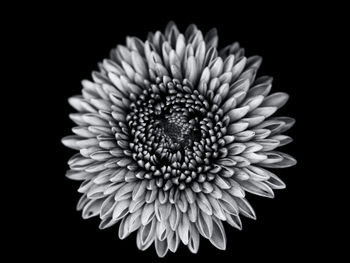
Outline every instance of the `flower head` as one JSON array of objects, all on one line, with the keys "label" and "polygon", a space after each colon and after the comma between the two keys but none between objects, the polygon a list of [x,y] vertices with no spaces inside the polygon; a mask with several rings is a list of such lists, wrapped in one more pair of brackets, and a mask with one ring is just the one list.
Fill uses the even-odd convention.
[{"label": "flower head", "polygon": [[284,183],[274,174],[264,168],[285,168],[297,163],[292,157],[275,149],[292,141],[290,137],[282,134],[294,124],[294,119],[286,117],[270,117],[288,101],[288,94],[279,92],[269,95],[273,78],[264,76],[256,78],[256,74],[261,62],[260,56],[244,57],[244,50],[236,42],[218,51],[218,37],[215,28],[205,35],[194,25],[189,26],[184,34],[180,33],[175,24],[170,22],[164,32],[150,33],[146,42],[134,37],[127,37],[126,46],[118,45],[100,65],[100,71],[92,74],[93,81],[83,80],[82,95],[71,97],[68,102],[79,112],[69,116],[78,126],[73,128],[74,135],[63,138],[63,145],[80,151],[69,160],[68,178],[83,181],[79,189],[82,195],[77,207],[82,213],[83,219],[98,215],[101,219],[100,228],[104,229],[119,222],[119,237],[123,239],[136,230],[138,249],[145,250],[154,242],[157,253],[161,258],[169,251],[175,252],[180,242],[188,246],[191,252],[196,253],[199,247],[200,235],[206,238],[219,249],[226,249],[226,240],[223,221],[241,230],[240,215],[255,219],[254,211],[246,199],[246,192],[270,198],[274,197],[273,189],[285,188]]}]

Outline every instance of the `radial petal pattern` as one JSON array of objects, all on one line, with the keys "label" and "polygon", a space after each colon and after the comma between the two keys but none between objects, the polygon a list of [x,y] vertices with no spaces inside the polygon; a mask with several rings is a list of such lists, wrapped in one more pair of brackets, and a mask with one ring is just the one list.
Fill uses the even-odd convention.
[{"label": "radial petal pattern", "polygon": [[236,228],[241,229],[240,215],[255,219],[255,212],[246,199],[246,192],[270,198],[274,197],[273,189],[281,189],[286,186],[278,177],[266,168],[285,168],[296,164],[295,158],[276,149],[293,141],[290,137],[282,134],[294,125],[294,118],[271,116],[288,101],[288,95],[282,92],[270,93],[273,78],[265,76],[255,77],[262,60],[259,56],[246,57],[238,42],[219,50],[217,30],[213,29],[204,35],[195,25],[190,25],[184,33],[180,32],[175,24],[170,22],[163,33],[158,31],[150,34],[145,42],[135,37],[128,37],[125,46],[119,45],[111,51],[110,57],[99,64],[99,72],[92,72],[92,81],[82,80],[82,95],[71,97],[68,102],[77,112],[69,116],[77,126],[72,129],[74,134],[61,139],[64,145],[78,151],[68,162],[70,168],[66,175],[69,179],[83,181],[78,191],[83,194],[77,206],[84,219],[97,216],[101,219],[100,228],[104,229],[119,223],[119,238],[124,240],[131,232],[137,231],[137,247],[143,251],[154,243],[157,254],[162,258],[168,251],[175,252],[181,242],[193,253],[198,252],[201,235],[219,249],[226,249],[226,238],[223,221]]}]

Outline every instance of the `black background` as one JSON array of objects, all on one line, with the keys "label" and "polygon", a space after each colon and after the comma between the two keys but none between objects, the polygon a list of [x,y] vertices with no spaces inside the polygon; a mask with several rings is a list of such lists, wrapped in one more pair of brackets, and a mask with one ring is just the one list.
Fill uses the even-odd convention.
[{"label": "black background", "polygon": [[[28,45],[35,74],[31,76],[33,88],[27,94],[38,99],[29,107],[32,114],[40,117],[34,120],[24,119],[28,126],[38,126],[33,130],[36,145],[31,154],[30,170],[35,172],[35,179],[29,195],[25,196],[30,204],[23,207],[27,216],[21,219],[21,227],[24,231],[18,242],[23,243],[28,254],[49,259],[78,259],[82,261],[93,259],[108,262],[143,260],[141,262],[176,261],[197,261],[210,258],[218,262],[255,259],[283,261],[287,259],[313,258],[327,254],[328,249],[323,249],[327,220],[321,210],[324,205],[324,197],[317,191],[320,172],[315,170],[310,163],[310,148],[317,139],[312,133],[316,116],[311,109],[314,102],[316,88],[314,71],[320,49],[328,40],[318,7],[307,8],[303,6],[256,6],[248,4],[241,7],[232,1],[225,4],[213,2],[194,5],[171,2],[151,6],[134,3],[105,6],[92,5],[75,8],[68,6],[43,6],[43,11],[29,12],[23,21],[28,23],[26,30],[29,34],[20,36]],[[98,218],[83,220],[75,208],[80,195],[76,191],[80,183],[66,179],[64,175],[67,168],[67,161],[74,152],[64,147],[60,141],[62,137],[71,134],[72,123],[67,115],[74,110],[67,103],[68,97],[80,93],[82,78],[91,79],[91,71],[97,69],[97,63],[108,56],[110,49],[125,42],[125,36],[130,35],[145,39],[149,31],[163,30],[170,19],[174,21],[183,32],[189,24],[194,23],[204,32],[215,26],[219,33],[219,48],[238,40],[246,50],[246,55],[261,55],[264,61],[258,75],[269,75],[274,77],[273,92],[282,91],[290,94],[290,100],[276,115],[296,117],[296,125],[286,133],[294,138],[294,142],[283,147],[284,151],[294,156],[298,161],[297,166],[276,171],[288,187],[277,192],[274,200],[249,195],[248,199],[256,211],[257,221],[243,218],[243,230],[239,231],[225,225],[227,237],[227,251],[218,250],[202,237],[198,255],[191,254],[182,244],[175,255],[169,251],[165,259],[158,259],[153,246],[144,252],[137,250],[134,233],[124,240],[119,240],[116,227],[101,231],[98,227]]]}]

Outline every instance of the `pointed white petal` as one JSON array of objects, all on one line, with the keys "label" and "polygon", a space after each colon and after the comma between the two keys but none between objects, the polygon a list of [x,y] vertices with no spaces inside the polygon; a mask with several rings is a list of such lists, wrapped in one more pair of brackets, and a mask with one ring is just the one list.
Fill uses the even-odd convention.
[{"label": "pointed white petal", "polygon": [[182,214],[182,219],[181,217],[180,223],[178,227],[178,233],[180,238],[183,243],[183,244],[187,245],[189,241],[189,237],[190,233],[189,231],[190,227],[190,222],[186,214]]},{"label": "pointed white petal", "polygon": [[167,238],[168,246],[170,251],[174,253],[177,249],[179,245],[180,241],[180,239],[176,230],[175,232],[173,231],[169,231],[169,234]]},{"label": "pointed white petal", "polygon": [[148,70],[145,62],[141,56],[138,52],[132,51],[131,54],[132,64],[136,72],[140,74],[141,76],[146,77],[148,76]]},{"label": "pointed white petal", "polygon": [[280,108],[284,106],[288,100],[289,99],[289,95],[287,93],[281,92],[277,92],[279,93],[274,93],[270,95],[265,98],[262,104],[263,107],[275,107]]},{"label": "pointed white petal", "polygon": [[248,181],[241,181],[240,183],[242,187],[244,190],[253,194],[261,196],[270,198],[274,198],[274,194],[272,189],[269,186],[262,182],[250,180],[246,180]]},{"label": "pointed white petal", "polygon": [[129,209],[130,199],[127,199],[117,202],[113,211],[113,219],[116,220],[122,219],[125,216],[129,213]]},{"label": "pointed white petal", "polygon": [[249,106],[248,105],[246,106],[242,106],[244,107],[236,108],[231,110],[226,114],[228,115],[230,119],[230,123],[232,123],[240,119],[247,114],[249,110]]},{"label": "pointed white petal", "polygon": [[154,204],[147,204],[145,205],[144,205],[141,216],[141,222],[144,226],[148,224],[154,218],[155,214]]},{"label": "pointed white petal", "polygon": [[209,240],[214,246],[221,250],[225,250],[226,248],[226,236],[224,228],[220,220],[215,218],[213,218],[213,232]]},{"label": "pointed white petal", "polygon": [[194,56],[190,56],[187,61],[185,76],[193,85],[195,85],[198,78],[198,70],[195,58]]},{"label": "pointed white petal", "polygon": [[213,223],[212,219],[213,217],[206,214],[201,211],[199,211],[198,216],[198,220],[196,224],[198,230],[201,234],[203,236],[208,239],[212,236],[213,230]]},{"label": "pointed white petal", "polygon": [[84,208],[82,212],[82,215],[83,219],[87,219],[98,215],[100,212],[101,206],[103,203],[104,199],[95,199],[97,200],[92,200],[87,203]]},{"label": "pointed white petal", "polygon": [[156,238],[155,241],[155,247],[157,254],[160,258],[163,258],[166,254],[168,250],[168,244],[167,239],[165,239],[162,241],[160,241],[160,240]]},{"label": "pointed white petal", "polygon": [[240,213],[245,216],[252,219],[256,219],[255,211],[253,209],[249,203],[245,198],[237,198],[235,199],[239,209]]},{"label": "pointed white petal", "polygon": [[231,226],[240,230],[242,229],[242,224],[239,216],[237,216],[226,213],[226,222],[230,224]]},{"label": "pointed white petal", "polygon": [[113,195],[110,195],[110,196],[106,198],[101,206],[100,213],[100,218],[103,219],[109,216],[111,216],[112,213],[116,204],[115,200],[114,199]]},{"label": "pointed white petal", "polygon": [[200,238],[199,233],[195,225],[194,224],[190,224],[190,233],[189,238],[188,247],[191,252],[195,254],[198,252],[200,242]]},{"label": "pointed white petal", "polygon": [[202,193],[198,193],[197,203],[199,208],[205,213],[209,215],[212,215],[212,208],[206,196]]},{"label": "pointed white petal", "polygon": [[233,197],[229,194],[223,191],[221,199],[220,198],[219,202],[221,206],[226,212],[234,215],[238,215],[238,208],[236,203]]},{"label": "pointed white petal", "polygon": [[278,159],[278,161],[271,163],[261,163],[261,166],[271,168],[285,168],[290,167],[296,165],[297,161],[291,156],[287,154],[280,152],[274,152],[274,154],[278,154],[282,159],[283,160]]}]

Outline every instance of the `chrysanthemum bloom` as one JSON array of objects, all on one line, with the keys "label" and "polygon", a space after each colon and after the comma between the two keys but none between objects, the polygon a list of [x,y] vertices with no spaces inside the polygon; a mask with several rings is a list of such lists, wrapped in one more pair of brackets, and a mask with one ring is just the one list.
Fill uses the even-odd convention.
[{"label": "chrysanthemum bloom", "polygon": [[140,250],[145,250],[154,242],[158,256],[162,257],[169,251],[175,252],[181,240],[194,254],[198,251],[201,235],[219,249],[226,249],[226,240],[223,221],[236,228],[241,229],[240,215],[255,219],[255,213],[245,197],[246,192],[270,198],[274,197],[273,189],[285,188],[284,183],[274,174],[264,168],[281,168],[293,166],[296,162],[290,155],[274,150],[293,141],[290,137],[282,134],[294,124],[294,119],[286,117],[270,117],[289,100],[287,93],[274,93],[268,96],[273,78],[265,76],[255,78],[261,62],[260,56],[245,57],[243,49],[236,43],[217,51],[218,38],[216,30],[211,30],[204,37],[194,24],[189,26],[183,35],[173,23],[169,23],[164,34],[160,32],[150,33],[146,42],[134,37],[127,37],[126,46],[119,45],[99,66],[100,71],[92,74],[93,81],[83,80],[82,95],[70,98],[69,102],[78,112],[69,116],[78,126],[73,128],[74,135],[62,139],[64,146],[80,151],[69,160],[68,178],[83,181],[79,191],[83,194],[76,209],[82,210],[83,219],[99,215],[101,230],[119,223],[119,238],[123,239],[137,230],[137,245]]}]

